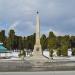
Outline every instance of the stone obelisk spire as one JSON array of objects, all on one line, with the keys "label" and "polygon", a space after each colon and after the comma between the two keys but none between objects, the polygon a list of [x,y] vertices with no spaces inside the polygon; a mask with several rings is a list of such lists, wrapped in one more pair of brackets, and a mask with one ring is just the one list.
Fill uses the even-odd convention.
[{"label": "stone obelisk spire", "polygon": [[40,13],[37,11],[36,22],[36,45],[40,45],[40,19],[38,14]]},{"label": "stone obelisk spire", "polygon": [[35,29],[36,33],[36,38],[34,48],[33,55],[35,55],[36,56],[41,54],[42,56],[42,53],[40,41],[40,21],[39,12],[37,10],[36,22],[36,31]]}]

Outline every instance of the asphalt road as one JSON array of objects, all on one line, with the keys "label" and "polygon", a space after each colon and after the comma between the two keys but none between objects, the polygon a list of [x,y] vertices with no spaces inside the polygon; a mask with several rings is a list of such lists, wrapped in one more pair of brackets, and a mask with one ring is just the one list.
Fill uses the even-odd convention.
[{"label": "asphalt road", "polygon": [[75,75],[75,71],[51,71],[49,72],[0,72],[0,75]]},{"label": "asphalt road", "polygon": [[8,62],[4,61],[1,61],[0,64],[0,72],[37,72],[41,71],[39,72],[44,71],[75,71],[75,60],[74,62],[72,61],[66,62],[68,61],[60,62],[54,62],[44,63],[42,64],[38,62],[36,65],[33,64],[28,61],[6,61]]}]

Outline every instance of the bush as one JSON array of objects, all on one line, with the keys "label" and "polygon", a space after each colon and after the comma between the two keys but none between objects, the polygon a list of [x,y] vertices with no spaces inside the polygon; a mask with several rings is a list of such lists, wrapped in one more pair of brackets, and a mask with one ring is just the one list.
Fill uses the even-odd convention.
[{"label": "bush", "polygon": [[61,56],[61,49],[59,47],[57,50],[57,56]]},{"label": "bush", "polygon": [[61,52],[63,56],[67,56],[68,54],[68,46],[67,45],[63,45],[61,49]]},{"label": "bush", "polygon": [[50,48],[49,53],[50,57],[53,57],[53,50],[51,49]]},{"label": "bush", "polygon": [[19,57],[24,56],[25,58],[26,54],[24,50],[21,50],[19,56]]}]

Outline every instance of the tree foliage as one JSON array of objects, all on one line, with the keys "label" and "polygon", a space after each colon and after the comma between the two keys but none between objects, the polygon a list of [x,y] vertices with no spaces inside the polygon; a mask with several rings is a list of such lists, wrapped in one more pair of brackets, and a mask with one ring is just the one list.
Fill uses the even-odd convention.
[{"label": "tree foliage", "polygon": [[48,43],[48,45],[49,53],[52,58],[53,55],[53,51],[56,47],[56,37],[54,33],[53,32],[49,32]]},{"label": "tree foliage", "polygon": [[46,35],[43,34],[41,37],[41,42],[42,50],[48,49],[47,48],[47,40]]},{"label": "tree foliage", "polygon": [[72,55],[75,56],[75,48],[72,48]]},{"label": "tree foliage", "polygon": [[[57,49],[57,55],[59,56],[64,55],[62,56],[67,56],[68,47],[69,48],[73,49],[72,50],[72,55],[75,55],[75,48],[74,50],[75,46],[75,36],[71,36],[67,35],[63,36],[56,36],[53,32],[49,32],[49,36],[48,37],[44,34],[41,36],[40,41],[42,48],[42,50],[48,49],[51,57],[53,53],[54,48],[56,51]],[[15,50],[13,49],[18,50],[25,50],[23,49],[29,50],[29,48],[32,52],[33,51],[35,43],[35,33],[31,35],[27,36],[21,36],[15,35],[15,31],[14,30],[10,30],[8,36],[5,35],[5,30],[2,30],[0,33],[0,42],[3,42],[4,46],[9,50]]]}]

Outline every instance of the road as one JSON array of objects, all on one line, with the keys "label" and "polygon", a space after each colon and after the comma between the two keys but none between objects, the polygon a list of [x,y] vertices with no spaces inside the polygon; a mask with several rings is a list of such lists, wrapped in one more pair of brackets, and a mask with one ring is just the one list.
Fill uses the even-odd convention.
[{"label": "road", "polygon": [[75,75],[75,71],[51,71],[49,72],[1,72],[0,75]]},{"label": "road", "polygon": [[75,71],[75,61],[67,61],[53,62],[43,63],[39,63],[39,62],[34,65],[34,64],[28,61],[0,61],[0,72],[36,72],[41,71],[39,72],[44,71]]}]

